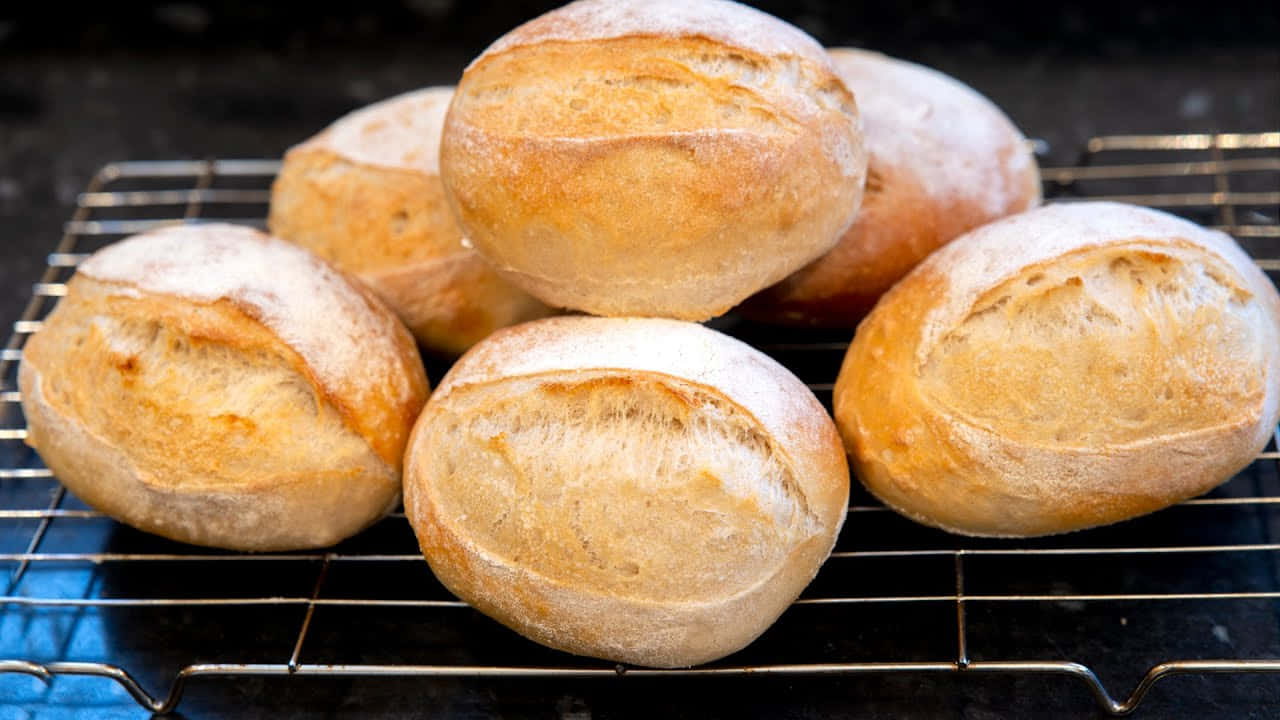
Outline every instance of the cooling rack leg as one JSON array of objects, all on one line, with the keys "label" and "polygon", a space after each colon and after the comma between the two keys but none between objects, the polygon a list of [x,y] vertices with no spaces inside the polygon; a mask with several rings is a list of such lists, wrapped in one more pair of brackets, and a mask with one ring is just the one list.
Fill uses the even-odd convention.
[{"label": "cooling rack leg", "polygon": [[1167,662],[1151,667],[1123,702],[1115,700],[1106,689],[1095,673],[1088,667],[1078,663],[1061,661],[1039,662],[1017,661],[1002,662],[996,661],[972,662],[966,668],[956,668],[964,672],[1003,674],[1047,674],[1072,676],[1085,683],[1101,709],[1113,716],[1125,716],[1133,713],[1154,685],[1162,679],[1176,675],[1220,673],[1280,673],[1280,660],[1261,659],[1257,660],[1184,660]]},{"label": "cooling rack leg", "polygon": [[[1074,677],[1086,685],[1101,710],[1116,717],[1131,714],[1157,682],[1172,675],[1222,673],[1280,673],[1280,659],[1261,660],[1188,660],[1167,662],[1150,668],[1124,702],[1115,701],[1089,666],[1067,661],[972,661],[964,667],[954,663],[857,663],[818,665],[787,665],[721,668],[696,668],[689,670],[630,669],[624,674],[629,677],[704,677],[752,675],[785,676],[974,673],[1009,675],[1053,675]],[[124,669],[106,664],[65,662],[42,665],[25,661],[0,660],[0,672],[19,672],[46,680],[61,673],[109,678],[119,684],[143,707],[160,716],[172,712],[180,701],[188,678],[197,677],[299,676],[365,678],[387,677],[536,678],[616,678],[619,674],[610,668],[484,667],[388,665],[311,665],[292,668],[286,665],[222,664],[190,665],[179,671],[163,701],[154,699]]]},{"label": "cooling rack leg", "polygon": [[1117,715],[1127,715],[1133,712],[1154,684],[1166,677],[1189,674],[1228,673],[1280,673],[1280,659],[1274,660],[1187,660],[1162,663],[1149,669],[1130,695],[1123,703],[1119,703],[1113,713]]},{"label": "cooling rack leg", "polygon": [[1140,701],[1141,697],[1122,704],[1113,699],[1094,672],[1088,667],[1079,663],[1060,661],[1039,662],[1031,661],[978,661],[957,669],[967,673],[985,673],[1009,675],[1023,674],[1064,675],[1074,677],[1085,683],[1099,706],[1106,712],[1113,715],[1123,715],[1132,712],[1133,707],[1128,706],[1130,702]]},{"label": "cooling rack leg", "polygon": [[0,672],[19,673],[33,676],[47,682],[52,678],[51,673],[42,665],[28,661],[12,660],[0,660]]},{"label": "cooling rack leg", "polygon": [[41,664],[24,661],[8,660],[0,660],[0,672],[15,672],[33,676],[47,682],[57,675],[70,675],[93,676],[111,679],[124,688],[137,703],[154,713],[161,714],[171,712],[180,697],[185,670],[176,678],[169,695],[164,702],[157,701],[139,685],[135,679],[126,671],[116,666],[98,663],[60,662]]}]

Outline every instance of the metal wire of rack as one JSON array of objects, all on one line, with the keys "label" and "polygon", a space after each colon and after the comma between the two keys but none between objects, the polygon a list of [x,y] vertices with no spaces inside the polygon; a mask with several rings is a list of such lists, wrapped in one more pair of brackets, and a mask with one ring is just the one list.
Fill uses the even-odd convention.
[{"label": "metal wire of rack", "polygon": [[[111,240],[173,222],[233,221],[262,227],[276,160],[115,162],[92,178],[0,355],[0,569],[0,628],[22,628],[0,644],[0,671],[36,676],[85,675],[113,679],[145,709],[162,714],[176,709],[188,680],[214,676],[434,677],[805,676],[904,673],[1011,674],[1072,677],[1083,683],[1103,711],[1117,715],[1132,713],[1156,683],[1175,674],[1280,673],[1280,469],[1280,455],[1274,442],[1244,472],[1214,492],[1145,519],[1097,530],[1032,541],[985,541],[948,536],[904,521],[865,495],[854,495],[844,532],[828,565],[778,625],[744,652],[708,666],[684,670],[623,668],[536,648],[477,616],[430,579],[401,513],[394,513],[366,533],[327,551],[248,555],[200,549],[153,538],[114,523],[69,495],[26,446],[15,373],[25,340],[38,330],[80,260]],[[1045,194],[1049,199],[1110,199],[1164,208],[1233,234],[1274,281],[1280,271],[1280,132],[1273,133],[1095,137],[1075,167],[1044,168]],[[721,326],[789,365],[828,406],[833,379],[848,341],[846,334],[768,329],[730,319]],[[1131,692],[1116,700],[1091,665],[1034,642],[1049,626],[1071,639],[1130,627],[1138,649],[1118,659],[1145,663]],[[1232,604],[1238,623],[1229,658],[1181,657],[1176,627],[1206,604]],[[258,617],[238,638],[187,633],[193,611]],[[412,636],[384,651],[352,648],[343,625]],[[840,613],[854,608],[865,618],[887,607],[898,621],[891,643]],[[149,673],[170,684],[163,696],[145,691],[137,667],[155,660]],[[98,645],[84,649],[70,639],[87,622],[99,623]],[[1229,639],[1231,627],[1214,624],[1213,635]],[[155,629],[157,639],[146,641],[141,626]]]}]

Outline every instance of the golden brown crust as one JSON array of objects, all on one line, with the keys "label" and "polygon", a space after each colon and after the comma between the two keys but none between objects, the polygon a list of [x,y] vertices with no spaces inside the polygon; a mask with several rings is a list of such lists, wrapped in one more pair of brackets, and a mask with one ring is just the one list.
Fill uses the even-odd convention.
[{"label": "golden brown crust", "polygon": [[31,362],[23,360],[19,380],[25,412],[31,431],[26,441],[37,450],[58,479],[80,499],[109,516],[136,528],[174,540],[211,547],[260,552],[326,547],[357,533],[391,511],[398,502],[400,485],[393,471],[369,452],[364,468],[357,465],[337,470],[319,467],[296,472],[257,475],[253,483],[235,487],[176,484],[177,476],[148,473],[123,448],[99,437],[74,416],[65,413],[45,398],[43,375]]},{"label": "golden brown crust", "polygon": [[744,303],[743,312],[754,319],[783,324],[853,327],[889,288],[932,251],[967,231],[998,218],[1034,207],[1041,200],[1038,168],[1023,135],[990,101],[956,80],[927,68],[866,51],[836,48],[829,52],[845,83],[858,98],[869,157],[866,192],[854,223],[831,252]]},{"label": "golden brown crust", "polygon": [[1105,203],[1050,206],[972,231],[920,265],[898,284],[862,323],[841,368],[834,395],[835,415],[859,479],[888,505],[919,521],[965,535],[1028,536],[1064,532],[1118,521],[1161,508],[1211,489],[1248,463],[1266,443],[1280,413],[1280,296],[1231,239],[1158,212]]},{"label": "golden brown crust", "polygon": [[824,50],[816,41],[800,30],[758,10],[733,2],[721,0],[702,0],[692,3],[681,0],[646,0],[642,2],[621,2],[606,0],[593,0],[586,2],[574,2],[550,12],[509,32],[486,49],[481,57],[501,53],[516,48],[553,42],[582,43],[621,37],[701,37],[762,55],[796,56],[820,63],[825,62]]},{"label": "golden brown crust", "polygon": [[[372,337],[355,335],[337,341],[353,342],[363,349],[366,367],[353,367],[342,383],[329,383],[322,375],[318,375],[330,401],[340,408],[352,427],[366,439],[374,450],[398,473],[402,470],[403,452],[408,433],[429,396],[431,389],[420,354],[412,336],[387,307],[370,290],[354,279],[344,278],[361,295],[369,312],[384,331]],[[377,366],[379,370],[369,377],[368,366]],[[315,372],[315,368],[308,363],[308,368]]]},{"label": "golden brown crust", "polygon": [[375,521],[396,501],[404,443],[428,390],[412,338],[370,294],[297,248],[246,229],[211,225],[157,232],[123,241],[92,256],[69,283],[67,295],[25,347],[20,381],[31,430],[28,439],[66,486],[95,506],[125,522],[186,542],[253,550],[311,547],[332,543]]},{"label": "golden brown crust", "polygon": [[446,119],[440,167],[450,202],[473,245],[506,277],[550,303],[607,315],[665,316],[696,320],[711,317],[825,252],[848,225],[859,202],[866,161],[852,99],[823,55],[789,46],[794,29],[732,4],[715,5],[716,12],[746,13],[753,33],[772,30],[791,39],[781,45],[733,41],[682,23],[664,23],[652,7],[622,2],[617,12],[629,16],[652,15],[648,32],[606,19],[609,3],[576,3],[569,8],[597,8],[600,12],[551,13],[512,33],[520,42],[500,40],[467,69]]},{"label": "golden brown crust", "polygon": [[505,280],[472,250],[435,259],[362,274],[361,278],[392,308],[424,347],[450,354],[460,354],[477,342],[502,327],[547,316],[556,312]]},{"label": "golden brown crust", "polygon": [[438,180],[411,169],[376,167],[356,163],[321,144],[303,144],[289,150],[274,184],[269,222],[273,234],[302,246],[351,273],[360,276],[464,253],[461,235],[444,200]]},{"label": "golden brown crust", "polygon": [[274,234],[305,247],[364,281],[389,305],[424,346],[456,354],[499,327],[547,315],[550,309],[503,280],[472,250],[464,246],[461,233],[444,198],[436,164],[440,127],[453,88],[431,88],[395,97],[342,118],[324,132],[289,150],[273,187],[269,226]]},{"label": "golden brown crust", "polygon": [[406,462],[406,511],[433,570],[445,585],[479,609],[538,642],[577,653],[654,666],[681,666],[705,662],[741,648],[763,631],[806,585],[831,549],[847,505],[848,476],[838,435],[825,412],[804,386],[778,365],[741,343],[696,325],[659,320],[569,317],[544,320],[499,331],[458,361],[416,425]]},{"label": "golden brown crust", "polygon": [[491,341],[475,347],[455,364],[460,370],[442,377],[436,391],[443,398],[464,382],[486,382],[514,375],[536,375],[605,368],[670,375],[713,389],[754,418],[785,452],[798,449],[791,461],[804,494],[825,508],[843,507],[842,489],[824,479],[848,471],[842,453],[829,452],[842,446],[828,415],[807,387],[785,368],[741,341],[697,325],[667,320],[618,318],[605,320],[576,316],[546,319],[503,329]]},{"label": "golden brown crust", "polygon": [[185,299],[197,304],[225,301],[235,305],[243,314],[273,331],[302,360],[297,369],[308,376],[371,447],[398,472],[407,429],[424,403],[429,387],[413,339],[390,311],[364,287],[306,251],[249,228],[223,224],[172,226],[131,237],[98,251],[80,266],[77,273],[100,281],[119,284],[118,295],[152,293]]}]

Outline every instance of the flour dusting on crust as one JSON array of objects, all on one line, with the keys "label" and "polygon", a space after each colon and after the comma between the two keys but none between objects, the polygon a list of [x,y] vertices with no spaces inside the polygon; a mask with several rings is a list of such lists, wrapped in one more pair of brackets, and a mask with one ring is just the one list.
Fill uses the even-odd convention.
[{"label": "flour dusting on crust", "polygon": [[445,115],[454,91],[454,87],[431,87],[399,95],[368,106],[344,116],[303,145],[324,147],[356,163],[398,169],[409,169],[436,176],[439,171],[439,148]]},{"label": "flour dusting on crust", "polygon": [[975,205],[991,218],[1005,214],[1026,192],[1025,183],[1019,182],[1034,164],[1023,137],[1007,117],[984,96],[955,79],[935,70],[872,52],[835,47],[830,53],[836,69],[857,100],[872,165],[908,171],[934,200]]},{"label": "flour dusting on crust", "polygon": [[831,63],[821,45],[801,30],[770,15],[740,4],[723,0],[580,0],[543,15],[519,27],[497,40],[475,61],[522,46],[550,41],[583,42],[633,36],[701,37],[771,56],[801,56],[828,67]]},{"label": "flour dusting on crust", "polygon": [[1226,262],[1250,285],[1265,279],[1254,263],[1231,237],[1167,213],[1147,208],[1111,202],[1093,201],[1072,203],[1057,203],[1007,217],[971,231],[931,255],[913,272],[939,272],[957,280],[945,299],[928,312],[919,347],[926,352],[969,311],[982,293],[1027,267],[1050,261],[1077,250],[1141,241],[1181,241],[1198,246]]},{"label": "flour dusting on crust", "polygon": [[408,374],[399,362],[382,361],[378,358],[399,358],[394,317],[386,310],[372,305],[343,275],[301,248],[246,227],[223,224],[202,224],[170,227],[138,235],[102,249],[79,266],[78,272],[98,280],[126,284],[137,291],[177,296],[194,302],[209,303],[227,299],[242,307],[302,357],[322,384],[331,390],[354,388],[358,393],[371,391],[372,386],[388,389],[396,400],[405,404],[413,393]]}]

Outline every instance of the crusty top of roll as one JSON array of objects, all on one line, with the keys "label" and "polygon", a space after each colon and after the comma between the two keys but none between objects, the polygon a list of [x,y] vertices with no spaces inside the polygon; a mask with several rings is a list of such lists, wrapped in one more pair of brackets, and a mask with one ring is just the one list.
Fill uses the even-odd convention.
[{"label": "crusty top of roll", "polygon": [[[741,138],[784,136],[811,122],[815,113],[838,108],[852,116],[857,113],[825,50],[801,31],[769,15],[737,3],[720,0],[644,2],[640,0],[580,0],[527,22],[498,40],[468,66],[463,82],[469,86],[454,99],[450,123],[471,125],[487,133],[560,141],[679,137],[684,144],[715,143],[721,133],[737,133]],[[641,60],[631,60],[636,75],[625,79],[566,84],[557,75],[591,77],[599,72],[600,58],[594,55],[578,67],[531,57],[521,71],[537,74],[521,87],[488,88],[493,81],[477,72],[515,50],[603,43],[606,57],[625,56],[627,41],[665,40],[678,63],[688,66],[681,78],[697,78],[692,84],[669,77],[649,77]],[[847,128],[824,127],[826,150],[846,175],[861,174],[865,160],[860,145],[848,141]],[[656,108],[649,97],[653,85],[664,88],[669,101]],[[770,59],[791,63],[784,71],[761,67],[759,60]],[[719,56],[726,49],[738,50],[743,56]],[[468,144],[469,152],[484,152],[480,145]],[[781,114],[767,105],[774,104],[789,111]]]},{"label": "crusty top of roll", "polygon": [[439,147],[445,115],[454,90],[451,86],[426,88],[406,93],[369,105],[340,118],[322,132],[299,146],[325,148],[354,162],[395,169],[407,169],[431,175],[439,174]]},{"label": "crusty top of roll", "polygon": [[823,48],[808,35],[768,14],[738,3],[719,0],[579,0],[546,14],[513,30],[492,44],[471,65],[478,63],[488,56],[522,46],[551,41],[575,43],[626,37],[679,37],[698,36],[765,55],[792,55],[804,57],[822,64],[827,62]]},{"label": "crusty top of roll", "polygon": [[[1266,416],[1276,404],[1276,354],[1268,361],[1259,355],[1258,330],[1277,332],[1276,294],[1258,268],[1230,237],[1167,214],[1135,206],[1094,202],[1054,205],[984,226],[922,263],[921,275],[944,272],[950,284],[923,316],[915,358],[922,389],[934,403],[980,427],[996,426],[1004,436],[1048,447],[1120,446],[1237,423],[1244,414]],[[1074,345],[1070,353],[1058,352],[1056,358],[1037,358],[1033,353],[1066,341]],[[1094,397],[1077,397],[1082,382],[1099,391]],[[1151,398],[1165,391],[1177,397]]]},{"label": "crusty top of roll", "polygon": [[1081,202],[1049,205],[1032,212],[1011,216],[976,231],[967,237],[980,237],[981,241],[971,241],[942,248],[921,265],[921,272],[937,272],[944,269],[951,282],[949,290],[940,302],[926,315],[919,347],[921,354],[931,350],[939,339],[972,311],[979,298],[1000,282],[1026,268],[1053,260],[1063,255],[1125,242],[1146,241],[1191,242],[1208,250],[1226,262],[1241,276],[1264,288],[1271,283],[1247,254],[1226,234],[1205,228],[1172,215],[1137,206],[1108,202]]},{"label": "crusty top of roll", "polygon": [[988,217],[1002,216],[1029,196],[1039,200],[1040,184],[1033,159],[1024,146],[1021,133],[995,104],[962,82],[929,67],[889,57],[877,52],[846,48],[832,48],[829,55],[847,86],[856,93],[872,168],[887,168],[908,173],[926,194],[948,206],[961,203],[974,206]]},{"label": "crusty top of roll", "polygon": [[[839,439],[832,434],[825,410],[801,381],[777,363],[763,362],[757,351],[740,341],[696,324],[655,318],[593,318],[576,316],[548,319],[498,330],[488,341],[474,346],[457,364],[458,372],[449,372],[435,391],[442,398],[455,389],[459,375],[470,385],[507,377],[603,369],[668,375],[711,387],[750,413],[782,449],[839,446]],[[794,456],[796,480],[811,506],[829,508],[841,489],[830,484],[814,482],[814,478],[825,478],[842,471],[835,466],[813,467],[806,465],[814,459],[831,459],[834,454],[820,451]]]},{"label": "crusty top of roll", "polygon": [[742,309],[749,316],[782,323],[851,327],[868,312],[880,296],[932,251],[975,227],[1037,205],[1041,195],[1039,171],[1027,141],[1009,119],[990,101],[958,80],[932,69],[863,50],[837,48],[830,50],[831,61],[857,99],[869,160],[865,196],[854,222],[831,251],[750,300]]},{"label": "crusty top of roll", "polygon": [[821,47],[781,21],[735,3],[597,2],[588,0],[532,20],[489,48],[464,73],[446,119],[441,150],[442,181],[465,235],[498,271],[548,304],[612,316],[658,316],[701,321],[722,313],[750,294],[777,281],[830,249],[852,220],[862,196],[867,163],[854,100]]},{"label": "crusty top of roll", "polygon": [[860,326],[837,378],[833,403],[837,420],[862,482],[889,505],[921,521],[961,533],[994,536],[1030,536],[1075,530],[1130,518],[1207,491],[1250,462],[1274,431],[1280,407],[1280,295],[1262,272],[1228,236],[1155,210],[1113,203],[1093,202],[1054,205],[1000,220],[966,234],[921,263],[883,298]]},{"label": "crusty top of roll", "polygon": [[383,422],[389,413],[408,418],[419,409],[427,388],[412,337],[387,309],[359,285],[303,249],[249,228],[224,224],[203,224],[170,227],[135,236],[100,250],[79,266],[77,272],[98,281],[125,284],[124,294],[150,293],[171,295],[201,304],[228,301],[276,334],[305,364],[306,373],[383,459],[394,468],[401,468],[401,433]]},{"label": "crusty top of roll", "polygon": [[703,663],[738,650],[760,634],[793,601],[828,556],[845,516],[849,473],[837,431],[820,404],[800,381],[758,350],[701,326],[661,319],[570,316],[518,325],[492,334],[457,361],[415,425],[406,456],[405,507],[425,555],[442,584],[483,612],[551,647],[622,662],[671,667]]}]

